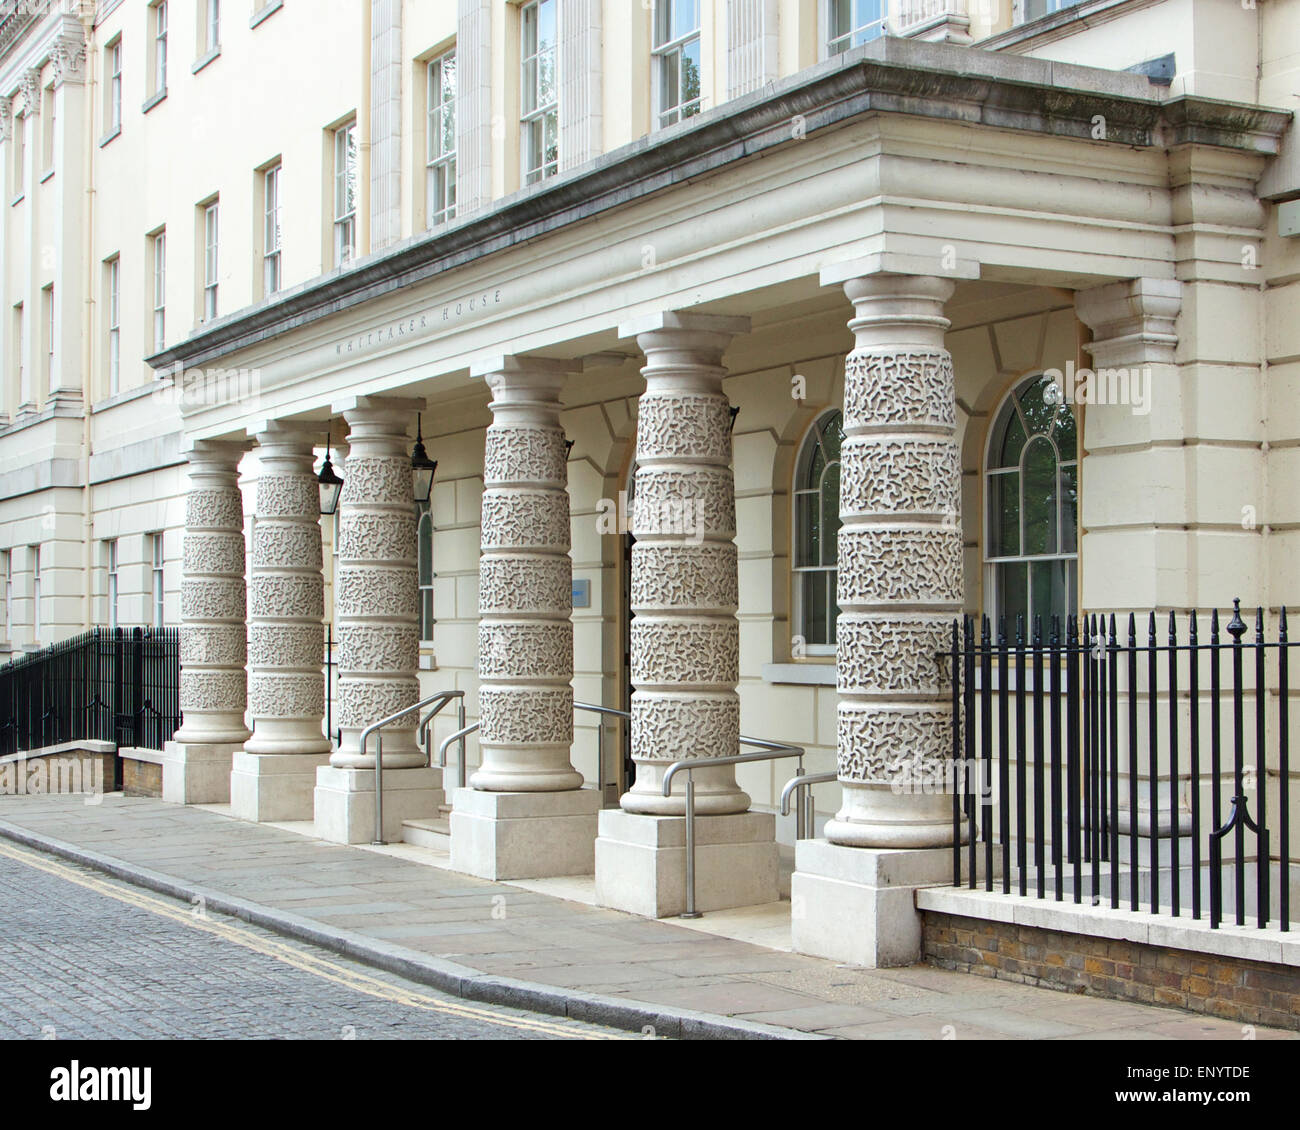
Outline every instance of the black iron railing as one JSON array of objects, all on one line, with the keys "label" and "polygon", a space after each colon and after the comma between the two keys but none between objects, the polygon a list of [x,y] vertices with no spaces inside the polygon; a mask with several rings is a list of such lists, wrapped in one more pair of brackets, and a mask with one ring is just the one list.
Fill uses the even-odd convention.
[{"label": "black iron railing", "polygon": [[1172,612],[1159,639],[1156,613],[1147,615],[1143,641],[1132,613],[1122,631],[1115,615],[1053,618],[1046,633],[1037,617],[1028,634],[1022,618],[1010,629],[967,617],[954,623],[948,662],[952,675],[953,884],[994,890],[1092,903],[1209,920],[1220,926],[1226,889],[1238,926],[1253,921],[1290,930],[1290,649],[1285,608],[1278,617],[1275,640],[1265,640],[1263,610],[1257,610],[1252,634],[1234,600],[1234,614],[1221,630],[1219,612],[1210,614],[1208,640],[1200,634],[1203,617],[1190,613],[1184,638]]},{"label": "black iron railing", "polygon": [[111,742],[118,746],[161,749],[180,726],[179,683],[180,660],[179,631],[174,628],[98,629],[27,655],[0,668],[0,756],[86,739]]}]

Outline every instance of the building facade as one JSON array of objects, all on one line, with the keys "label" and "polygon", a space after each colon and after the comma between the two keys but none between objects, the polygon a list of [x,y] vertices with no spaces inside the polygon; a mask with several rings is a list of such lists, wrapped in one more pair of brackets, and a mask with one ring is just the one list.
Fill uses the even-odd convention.
[{"label": "building facade", "polygon": [[[816,838],[802,840],[793,882],[803,949],[872,962],[892,960],[889,894],[908,883],[880,876],[880,851],[916,853],[913,883],[933,880],[952,835],[950,798],[891,787],[948,754],[952,721],[939,654],[962,611],[1000,618],[1225,607],[1235,595],[1271,610],[1295,600],[1299,514],[1291,483],[1300,436],[1296,110],[1300,3],[1290,0],[1127,0],[869,3],[858,0],[446,0],[356,0],[321,10],[294,0],[0,5],[0,160],[5,188],[0,281],[0,561],[9,656],[99,625],[183,624],[182,728],[162,758],[164,795],[185,802],[228,802],[247,820],[313,819],[326,839],[368,842],[376,820],[373,724],[443,690],[464,692],[470,779],[461,791],[429,763],[413,711],[383,729],[385,838],[449,808],[452,864],[490,878],[593,873],[603,903],[654,916],[679,910],[684,773],[663,787],[671,762],[737,754],[742,734],[805,749],[804,769],[838,776],[817,789]],[[793,825],[775,815],[793,760],[703,766],[693,774],[704,908],[775,900]],[[327,450],[344,481],[337,514],[322,518],[316,479]],[[427,500],[413,494],[410,454],[418,432],[438,468]],[[1131,821],[1178,820],[1124,797]],[[447,710],[431,722],[435,746],[459,727]]]}]

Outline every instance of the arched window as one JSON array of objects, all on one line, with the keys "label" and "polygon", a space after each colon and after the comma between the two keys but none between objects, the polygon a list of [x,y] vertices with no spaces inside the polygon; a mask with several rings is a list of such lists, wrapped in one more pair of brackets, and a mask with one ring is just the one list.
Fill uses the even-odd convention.
[{"label": "arched window", "polygon": [[421,502],[417,531],[417,555],[419,598],[420,638],[423,642],[432,640],[434,627],[433,572],[433,524],[428,502]]},{"label": "arched window", "polygon": [[797,462],[794,489],[794,633],[803,640],[806,654],[834,654],[836,640],[836,620],[839,611],[836,598],[838,532],[840,528],[840,451],[843,438],[842,413],[836,408],[819,415],[804,440]]},{"label": "arched window", "polygon": [[1026,634],[1032,633],[1033,617],[1041,617],[1044,633],[1050,630],[1051,616],[1062,616],[1077,611],[1077,543],[1078,509],[1077,433],[1074,413],[1048,377],[1034,376],[1020,383],[1009,393],[997,413],[990,433],[985,472],[986,535],[985,550],[985,608],[995,621],[1005,616],[1008,636],[1014,634],[1017,615],[1024,615]]}]

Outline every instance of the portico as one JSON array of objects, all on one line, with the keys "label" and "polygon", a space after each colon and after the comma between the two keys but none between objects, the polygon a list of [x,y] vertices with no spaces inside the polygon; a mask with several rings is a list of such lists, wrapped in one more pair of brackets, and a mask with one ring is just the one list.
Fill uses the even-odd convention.
[{"label": "portico", "polygon": [[[696,768],[699,905],[704,911],[778,900],[781,851],[793,848],[792,915],[796,949],[869,965],[916,960],[915,888],[943,881],[952,833],[950,797],[905,788],[908,779],[934,776],[951,752],[951,711],[942,661],[954,616],[981,608],[999,560],[988,544],[986,481],[989,427],[1010,393],[1045,370],[1094,358],[1156,366],[1149,422],[1114,404],[1078,414],[1084,468],[1075,556],[1085,603],[1121,607],[1182,600],[1157,560],[1139,562],[1140,599],[1090,564],[1089,545],[1125,540],[1152,518],[1145,504],[1088,482],[1089,466],[1120,467],[1138,481],[1210,473],[1163,441],[1174,437],[1241,449],[1208,411],[1189,427],[1179,398],[1208,389],[1209,339],[1181,321],[1225,295],[1246,306],[1259,301],[1252,277],[1218,237],[1226,213],[1240,241],[1260,239],[1251,186],[1280,124],[1232,125],[1201,103],[1196,131],[1169,120],[1141,76],[1111,75],[1112,139],[1081,141],[1094,93],[1028,61],[1017,82],[943,74],[938,97],[980,106],[991,121],[957,121],[907,100],[906,79],[919,63],[941,74],[951,49],[887,43],[870,60],[710,117],[641,154],[613,154],[541,191],[546,214],[511,203],[215,325],[155,361],[188,369],[218,363],[260,374],[255,406],[232,399],[195,406],[185,421],[193,439],[191,537],[221,536],[224,556],[194,556],[194,583],[222,583],[225,600],[187,612],[186,732],[211,716],[207,745],[233,751],[232,799],[280,780],[296,816],[236,800],[246,819],[314,819],[319,836],[345,843],[373,838],[375,741],[361,748],[361,731],[442,689],[465,692],[472,772],[455,792],[417,743],[417,712],[383,727],[384,839],[400,840],[405,820],[449,814],[450,866],[489,879],[593,875],[598,902],[654,917],[680,911],[684,854],[683,776],[663,795],[669,764],[735,754],[741,732],[804,746],[809,768],[838,774],[817,796],[823,835],[797,843],[774,812],[790,763]],[[256,485],[247,683],[235,648],[218,663],[199,647],[218,623],[233,646],[243,561],[229,554],[243,515],[203,525],[212,474],[229,496],[244,444]],[[337,536],[309,510],[311,456],[327,431],[348,435]],[[336,735],[322,732],[323,689],[311,655],[323,617],[337,625]],[[815,623],[801,552],[835,545],[828,623]],[[409,452],[418,414],[439,474],[426,515],[412,501]],[[797,472],[835,463],[837,507],[803,511]],[[1172,151],[1214,163],[1221,186],[1213,207],[1183,184]],[[1038,82],[1062,110],[1049,118],[1006,115],[1023,82]],[[1221,525],[1226,500],[1185,502],[1158,522]],[[601,744],[574,699],[629,712]],[[840,448],[804,459],[815,424],[839,412]],[[597,523],[631,480],[630,530],[609,533]],[[421,624],[423,525],[427,518],[431,624]],[[740,133],[763,156],[762,173],[721,144]],[[699,517],[694,530],[664,519],[669,502]],[[789,135],[790,106],[800,106],[807,132]],[[1267,565],[1252,543],[1252,577],[1262,585]],[[593,785],[619,780],[616,809]],[[436,718],[435,747],[454,727]]]}]

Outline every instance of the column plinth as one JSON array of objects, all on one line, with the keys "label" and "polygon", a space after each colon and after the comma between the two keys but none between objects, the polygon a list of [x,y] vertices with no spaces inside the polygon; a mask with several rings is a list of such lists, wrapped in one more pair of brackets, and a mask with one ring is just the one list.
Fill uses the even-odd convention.
[{"label": "column plinth", "polygon": [[183,555],[180,702],[184,722],[163,751],[163,798],[174,803],[226,803],[228,799],[232,756],[251,735],[245,723],[247,696],[246,582],[243,504],[239,484],[239,464],[246,448],[242,443],[203,441],[186,453],[189,470]]},{"label": "column plinth", "polygon": [[259,468],[252,547],[249,641],[249,694],[254,733],[234,760],[231,782],[231,804],[237,818],[258,821],[312,819],[315,770],[325,762],[331,745],[321,730],[324,711],[322,542],[319,520],[319,494],[314,471],[313,432],[273,423],[257,435]]}]

